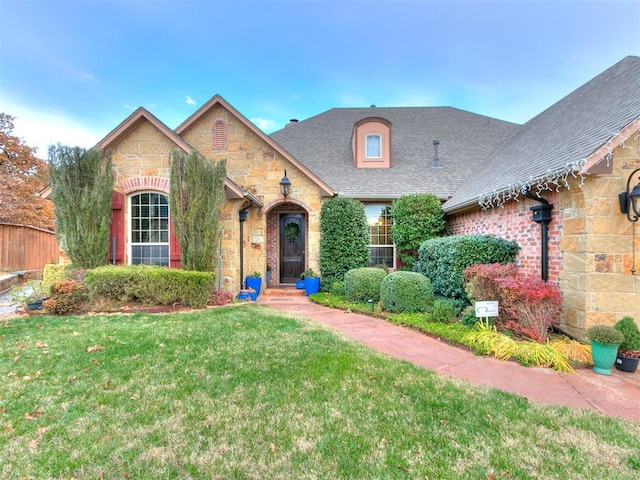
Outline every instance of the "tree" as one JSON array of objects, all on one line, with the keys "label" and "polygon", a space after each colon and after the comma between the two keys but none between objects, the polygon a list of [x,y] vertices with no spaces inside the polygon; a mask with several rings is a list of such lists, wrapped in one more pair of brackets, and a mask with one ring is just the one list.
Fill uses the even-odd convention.
[{"label": "tree", "polygon": [[445,227],[444,215],[440,200],[433,194],[418,193],[401,197],[392,203],[391,212],[393,221],[392,232],[397,251],[398,257],[408,269],[412,269],[418,258],[418,251],[422,242],[443,234]]},{"label": "tree", "polygon": [[56,233],[60,245],[67,254],[75,267],[89,269],[108,264],[109,239],[111,215],[111,199],[114,182],[114,175],[111,169],[110,155],[103,156],[102,151],[97,149],[86,150],[81,148],[58,145],[49,149],[49,159],[50,181],[52,188],[52,197],[55,207]]},{"label": "tree", "polygon": [[181,151],[174,151],[172,155],[170,181],[170,206],[175,230],[182,250],[181,259],[182,269],[212,272],[216,270],[222,233],[222,208],[225,202],[224,183],[226,176],[226,161],[212,162],[195,151],[188,154]]},{"label": "tree", "polygon": [[367,220],[363,204],[357,200],[341,197],[334,197],[324,202],[321,209],[320,218],[320,255],[319,264],[323,281],[329,288],[334,281],[344,281],[344,274],[349,270],[366,266],[369,259],[369,232]]},{"label": "tree", "polygon": [[0,206],[0,222],[28,225],[50,230],[54,230],[54,215],[52,202],[39,196],[46,185],[48,173],[47,163],[36,157],[36,149],[28,146],[23,140],[13,134],[14,124],[14,117],[0,112]]}]

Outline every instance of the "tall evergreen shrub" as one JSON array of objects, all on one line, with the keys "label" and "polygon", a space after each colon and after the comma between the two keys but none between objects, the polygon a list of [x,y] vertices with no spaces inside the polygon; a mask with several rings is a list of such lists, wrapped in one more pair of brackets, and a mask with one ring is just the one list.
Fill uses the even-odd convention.
[{"label": "tall evergreen shrub", "polygon": [[486,235],[463,235],[438,238],[432,239],[424,242],[419,249],[418,261],[414,267],[415,272],[421,273],[430,279],[436,296],[459,300],[463,304],[467,304],[468,300],[464,287],[463,271],[468,267],[474,264],[507,263],[513,262],[520,248],[517,243]]},{"label": "tall evergreen shrub", "polygon": [[418,258],[418,251],[421,244],[425,241],[442,235],[445,230],[444,213],[437,195],[421,193],[403,196],[393,202],[391,209],[391,213],[393,221],[392,232],[398,257],[408,269],[412,269]]},{"label": "tall evergreen shrub", "polygon": [[171,160],[170,189],[170,206],[175,230],[182,250],[181,259],[182,268],[188,270],[214,272],[217,266],[222,230],[221,214],[225,199],[224,192],[224,181],[226,177],[226,160],[215,162],[207,159],[195,151],[188,154],[181,151],[174,151]]},{"label": "tall evergreen shrub", "polygon": [[89,269],[108,263],[109,240],[111,213],[111,199],[114,182],[114,175],[111,169],[111,160],[109,155],[103,156],[101,150],[58,145],[49,148],[49,179],[52,189],[56,227],[56,236],[61,247],[67,254],[75,267]]},{"label": "tall evergreen shrub", "polygon": [[344,274],[351,269],[367,266],[369,258],[369,229],[363,204],[357,200],[341,197],[334,197],[324,202],[320,213],[320,254],[319,265],[324,285],[330,285],[334,282],[344,280]]}]

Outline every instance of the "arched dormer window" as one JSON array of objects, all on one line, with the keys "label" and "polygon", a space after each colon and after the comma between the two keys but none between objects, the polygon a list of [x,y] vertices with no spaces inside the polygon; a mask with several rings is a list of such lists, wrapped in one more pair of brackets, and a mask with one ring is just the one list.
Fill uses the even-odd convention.
[{"label": "arched dormer window", "polygon": [[354,126],[352,134],[352,145],[354,156],[354,163],[357,168],[390,168],[392,164],[391,160],[391,145],[392,141],[391,132],[391,122],[385,119],[378,117],[368,117],[357,122]]},{"label": "arched dormer window", "polygon": [[216,119],[213,124],[212,137],[212,149],[215,151],[223,151],[227,149],[227,127],[226,122],[222,119]]}]

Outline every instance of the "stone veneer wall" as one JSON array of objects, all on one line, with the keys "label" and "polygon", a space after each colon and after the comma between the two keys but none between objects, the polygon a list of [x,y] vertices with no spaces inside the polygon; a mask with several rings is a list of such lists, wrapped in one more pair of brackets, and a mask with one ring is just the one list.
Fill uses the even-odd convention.
[{"label": "stone veneer wall", "polygon": [[[244,276],[255,271],[261,272],[264,283],[266,279],[268,244],[272,239],[267,229],[268,211],[286,202],[280,192],[280,182],[286,168],[291,184],[291,192],[287,200],[291,204],[295,204],[306,211],[308,220],[307,231],[307,263],[311,268],[318,269],[319,236],[319,218],[322,201],[319,187],[240,120],[219,105],[206,113],[183,133],[183,138],[206,157],[215,160],[226,159],[228,177],[258,198],[264,205],[262,209],[251,207],[244,228]],[[240,246],[239,209],[248,202],[241,200],[234,200],[225,207],[222,270],[222,290],[236,291],[239,285]],[[227,147],[225,151],[213,149],[212,138],[215,123],[224,120],[227,131]],[[277,274],[272,264],[272,283]]]},{"label": "stone veneer wall", "polygon": [[640,325],[640,225],[636,224],[635,241],[635,263],[636,275],[630,274],[633,267],[633,225],[620,211],[618,194],[625,189],[630,173],[636,168],[640,168],[640,161],[637,148],[618,148],[614,152],[611,174],[592,175],[586,178],[581,187],[579,179],[572,179],[570,190],[564,190],[561,199],[561,206],[565,219],[563,233],[560,245],[564,255],[563,271],[560,278],[560,285],[563,292],[565,324],[570,333],[580,334],[594,324],[612,324],[624,316],[632,316]]},{"label": "stone veneer wall", "polygon": [[[453,235],[463,235],[472,234],[491,235],[511,241],[516,241],[521,247],[517,261],[520,271],[528,275],[541,277],[541,225],[532,221],[532,213],[528,208],[541,203],[521,198],[519,202],[513,201],[509,202],[503,206],[485,210],[476,209],[447,217],[447,231]],[[557,282],[562,268],[562,253],[559,247],[559,235],[562,228],[562,213],[558,207],[559,195],[555,192],[544,192],[540,195],[553,205],[552,220],[548,227],[548,281]]]}]

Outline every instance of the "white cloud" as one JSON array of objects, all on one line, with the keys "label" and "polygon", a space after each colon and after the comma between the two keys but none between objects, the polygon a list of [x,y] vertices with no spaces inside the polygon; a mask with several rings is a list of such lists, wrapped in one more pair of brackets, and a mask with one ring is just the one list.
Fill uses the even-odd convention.
[{"label": "white cloud", "polygon": [[190,105],[196,105],[197,103],[196,101],[189,96],[186,96],[186,103]]},{"label": "white cloud", "polygon": [[109,132],[89,128],[84,124],[59,112],[38,110],[9,102],[5,97],[2,101],[2,112],[14,117],[14,135],[23,139],[28,146],[37,148],[37,156],[43,159],[47,158],[49,146],[58,144],[88,148],[92,147]]},{"label": "white cloud", "polygon": [[277,123],[273,120],[257,117],[250,120],[257,126],[257,127],[263,131],[268,133],[275,129]]}]

